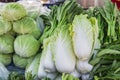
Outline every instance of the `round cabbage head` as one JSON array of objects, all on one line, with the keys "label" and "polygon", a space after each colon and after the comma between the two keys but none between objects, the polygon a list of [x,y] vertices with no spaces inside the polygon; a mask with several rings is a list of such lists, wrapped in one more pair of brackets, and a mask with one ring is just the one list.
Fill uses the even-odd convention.
[{"label": "round cabbage head", "polygon": [[0,53],[9,54],[9,53],[13,53],[14,49],[14,37],[10,35],[2,35],[0,38]]},{"label": "round cabbage head", "polygon": [[27,65],[31,63],[34,58],[34,57],[27,58],[21,57],[15,54],[13,56],[13,61],[15,65],[16,66],[20,68],[26,68]]},{"label": "round cabbage head", "polygon": [[11,63],[12,59],[12,54],[1,54],[0,52],[0,63],[1,63],[5,65],[9,65]]},{"label": "round cabbage head", "polygon": [[36,23],[35,20],[29,17],[24,17],[24,18],[15,22],[13,22],[13,29],[16,33],[21,34],[30,34],[34,36],[36,39],[39,35],[40,37],[40,32],[39,28],[38,28]]},{"label": "round cabbage head", "polygon": [[39,48],[39,42],[31,35],[21,35],[19,36],[15,39],[14,44],[15,53],[22,57],[30,57],[36,54]]},{"label": "round cabbage head", "polygon": [[4,35],[2,34],[6,33],[11,30],[12,26],[10,22],[7,21],[1,17],[0,18],[0,35]]},{"label": "round cabbage head", "polygon": [[9,21],[14,21],[18,20],[27,15],[27,13],[26,9],[23,7],[24,6],[18,3],[7,3],[7,4],[3,6],[1,14],[3,17],[4,18]]}]

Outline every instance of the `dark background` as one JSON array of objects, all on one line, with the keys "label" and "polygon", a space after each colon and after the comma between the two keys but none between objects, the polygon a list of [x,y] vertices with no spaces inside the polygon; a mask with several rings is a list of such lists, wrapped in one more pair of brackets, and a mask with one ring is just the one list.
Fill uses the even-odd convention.
[{"label": "dark background", "polygon": [[0,2],[15,2],[19,0],[17,0],[0,0]]}]

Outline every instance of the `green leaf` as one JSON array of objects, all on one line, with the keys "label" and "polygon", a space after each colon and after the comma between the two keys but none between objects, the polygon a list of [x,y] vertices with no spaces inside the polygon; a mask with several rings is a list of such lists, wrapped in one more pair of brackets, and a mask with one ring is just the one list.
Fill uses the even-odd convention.
[{"label": "green leaf", "polygon": [[120,54],[120,51],[116,50],[108,49],[104,49],[98,53],[97,56],[98,57],[100,57],[107,54],[111,54],[115,55],[116,54]]},{"label": "green leaf", "polygon": [[96,59],[92,59],[89,63],[94,66],[95,65],[98,63],[100,63],[98,62],[102,59],[100,58],[94,58]]}]

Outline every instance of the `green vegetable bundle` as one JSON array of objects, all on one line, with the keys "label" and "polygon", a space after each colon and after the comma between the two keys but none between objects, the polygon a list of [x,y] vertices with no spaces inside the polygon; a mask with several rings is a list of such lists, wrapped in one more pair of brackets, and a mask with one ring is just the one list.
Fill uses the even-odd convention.
[{"label": "green vegetable bundle", "polygon": [[102,47],[102,48],[97,54],[90,62],[90,64],[94,65],[94,67],[91,73],[93,73],[91,74],[95,76],[95,78],[106,80],[105,79],[115,80],[113,79],[119,80],[120,78],[119,74],[120,76],[120,57],[119,59],[120,55],[120,41],[116,41],[118,42],[114,42],[111,44],[106,45]]},{"label": "green vegetable bundle", "polygon": [[[5,67],[1,65],[3,65],[7,66],[12,63],[13,64],[18,67],[21,68],[25,69],[27,65],[31,64],[36,54],[38,53],[39,49],[39,45],[38,38],[40,37],[41,33],[42,32],[41,27],[43,28],[44,27],[42,19],[38,16],[34,18],[30,17],[32,16],[27,16],[29,15],[26,8],[21,4],[14,2],[12,3],[8,3],[2,6],[0,12],[0,65],[1,63],[0,68],[1,66],[0,74],[4,73],[1,71],[3,67],[3,71]],[[4,76],[0,75],[0,80],[2,79],[3,80],[8,80],[7,77],[8,79],[7,69],[5,69],[6,76],[5,74],[3,74]],[[5,76],[5,79],[4,78]]]},{"label": "green vegetable bundle", "polygon": [[99,39],[102,45],[101,46],[101,47],[96,54],[93,54],[90,61],[90,64],[94,66],[91,72],[91,76],[94,76],[94,79],[97,80],[118,80],[120,79],[119,75],[120,77],[120,69],[119,71],[120,66],[119,61],[120,63],[119,59],[120,55],[120,26],[119,22],[120,18],[120,12],[117,8],[115,3],[114,5],[113,3],[109,1],[111,0],[106,0],[105,3],[105,5],[103,7],[95,8],[92,10],[92,16],[95,16],[98,20],[98,25],[100,30],[99,35]]}]

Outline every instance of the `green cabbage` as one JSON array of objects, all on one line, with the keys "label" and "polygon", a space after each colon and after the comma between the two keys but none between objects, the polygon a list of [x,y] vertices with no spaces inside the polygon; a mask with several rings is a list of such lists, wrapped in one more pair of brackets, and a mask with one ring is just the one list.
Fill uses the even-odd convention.
[{"label": "green cabbage", "polygon": [[34,57],[26,58],[21,57],[15,54],[13,56],[13,62],[15,65],[16,66],[20,68],[26,68],[27,65],[31,63]]},{"label": "green cabbage", "polygon": [[0,35],[4,35],[2,34],[6,33],[12,29],[12,24],[1,17],[0,18]]},{"label": "green cabbage", "polygon": [[92,52],[93,47],[95,38],[93,37],[95,37],[94,33],[95,33],[93,29],[94,28],[93,24],[94,25],[91,21],[91,20],[87,18],[87,15],[84,15],[80,14],[82,15],[76,15],[73,21],[72,27],[73,26],[71,29],[71,33],[72,37],[73,45],[74,50],[77,57],[82,60],[86,60],[89,59]]},{"label": "green cabbage", "polygon": [[14,46],[13,48],[14,42],[14,37],[10,35],[2,35],[0,38],[0,53],[8,54],[13,52],[14,50]]},{"label": "green cabbage", "polygon": [[0,52],[0,63],[2,63],[4,65],[9,65],[11,63],[12,59],[12,55],[10,54],[1,54]]},{"label": "green cabbage", "polygon": [[1,13],[1,16],[7,20],[10,21],[14,21],[18,20],[27,15],[26,9],[23,7],[24,6],[18,3],[7,3],[7,4],[3,6]]},{"label": "green cabbage", "polygon": [[9,75],[10,73],[2,63],[0,63],[0,80],[8,80]]},{"label": "green cabbage", "polygon": [[29,35],[21,35],[19,36],[15,39],[14,44],[15,53],[22,57],[29,57],[34,56],[37,52],[39,48],[39,43],[38,42],[33,36]]},{"label": "green cabbage", "polygon": [[54,43],[53,47],[54,45],[53,50],[54,54],[54,58],[56,69],[60,72],[66,73],[70,73],[74,71],[76,62],[76,58],[73,50],[71,37],[70,34],[68,27],[70,26],[65,25],[67,26],[62,26],[59,30],[61,31],[56,32],[56,37],[55,35],[56,41],[55,39]]},{"label": "green cabbage", "polygon": [[36,27],[33,32],[32,32],[29,34],[33,36],[37,39],[39,39],[41,33],[39,28],[37,27]]},{"label": "green cabbage", "polygon": [[40,32],[39,28],[38,28],[36,23],[35,20],[29,17],[24,17],[24,18],[15,22],[13,22],[13,29],[16,33],[21,34],[30,34],[34,36],[36,38],[38,38],[40,36]]}]

